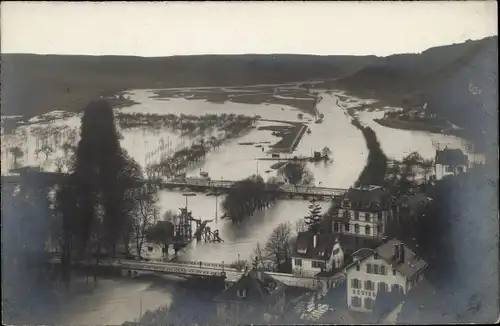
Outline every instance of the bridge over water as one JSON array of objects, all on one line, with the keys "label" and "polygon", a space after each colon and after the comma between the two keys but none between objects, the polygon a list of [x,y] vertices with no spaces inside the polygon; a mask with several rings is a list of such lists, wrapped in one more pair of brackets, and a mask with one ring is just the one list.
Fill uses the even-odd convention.
[{"label": "bridge over water", "polygon": [[[237,181],[221,180],[211,180],[195,178],[186,178],[177,180],[165,180],[149,181],[146,183],[155,185],[162,189],[183,190],[198,192],[217,192],[227,193],[234,189]],[[329,200],[342,195],[347,191],[346,189],[310,186],[306,185],[280,185],[274,186],[268,186],[263,190],[277,196],[275,197],[302,198],[306,199],[313,198],[320,200]],[[1,176],[2,185],[31,184],[39,186],[51,186],[60,182],[69,175],[66,174],[53,172],[28,172],[17,175]],[[136,185],[139,187],[144,183]]]},{"label": "bridge over water", "polygon": [[[163,262],[164,261],[147,261],[119,260],[115,259],[113,260],[106,260],[100,261],[99,265],[113,266],[121,269],[122,275],[127,276],[134,276],[141,272],[150,272],[162,274],[167,274],[183,276],[206,276],[223,277],[228,283],[232,283],[236,281],[242,276],[244,272],[227,264],[221,263],[216,263],[189,261]],[[331,277],[321,277],[271,272],[265,272],[269,275],[289,286],[306,288],[315,290],[319,287],[331,288],[343,282],[345,278],[343,274],[337,274]],[[50,263],[60,263],[60,258],[53,258]]]}]

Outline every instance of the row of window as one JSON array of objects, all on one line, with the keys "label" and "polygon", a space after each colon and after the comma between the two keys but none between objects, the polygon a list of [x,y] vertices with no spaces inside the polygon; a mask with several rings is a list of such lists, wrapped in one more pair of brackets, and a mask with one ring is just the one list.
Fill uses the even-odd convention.
[{"label": "row of window", "polygon": [[[355,307],[361,308],[362,306],[362,302],[361,298],[356,296],[352,296],[351,299],[351,305]],[[374,304],[374,300],[371,298],[364,298],[364,308],[369,310],[373,309]]]},{"label": "row of window", "polygon": [[[314,268],[325,268],[325,262],[317,261],[312,261],[311,263],[311,267]],[[294,265],[300,267],[302,266],[302,259],[294,259]]]},{"label": "row of window", "polygon": [[[387,270],[386,266],[382,265],[372,264],[366,264],[366,272],[370,274],[385,275],[387,275]],[[392,268],[392,273],[395,277],[397,273],[396,269]],[[360,264],[356,265],[356,270],[359,271],[360,271]],[[374,258],[377,259],[377,257]]]},{"label": "row of window", "polygon": [[[378,290],[377,287],[377,283],[370,280],[366,280],[368,281],[364,281],[364,290],[370,291],[374,291],[389,292],[389,286],[387,283],[383,282],[379,282],[378,285]],[[351,279],[351,288],[356,289],[362,289],[362,281],[358,279]],[[393,284],[391,287],[391,291],[395,291],[403,293],[403,288],[401,285],[397,284]]]},{"label": "row of window", "polygon": [[[360,220],[360,217],[364,217],[364,220],[368,222],[372,221],[376,222],[374,214],[373,216],[369,213],[365,213],[357,211],[353,211],[353,214],[350,213],[352,212],[348,210],[344,210],[342,214],[343,218],[350,219],[352,216],[354,220]],[[381,221],[383,217],[383,213],[378,211],[376,217],[378,221]]]},{"label": "row of window", "polygon": [[[372,233],[372,229],[370,225],[366,225],[365,228],[365,232],[363,232],[367,235],[371,235]],[[344,231],[347,232],[351,232],[351,226],[349,223],[345,223],[344,226]],[[336,222],[334,224],[334,232],[340,232],[340,223]],[[358,224],[354,224],[354,232],[358,234],[360,233],[360,225]],[[382,227],[383,226],[379,225],[377,227],[377,232],[379,235],[382,231]]]},{"label": "row of window", "polygon": [[[454,171],[454,167],[452,166],[447,165],[445,168],[445,171],[448,173],[453,173]],[[456,168],[458,173],[460,173],[464,172],[464,168],[461,166],[459,166]]]}]

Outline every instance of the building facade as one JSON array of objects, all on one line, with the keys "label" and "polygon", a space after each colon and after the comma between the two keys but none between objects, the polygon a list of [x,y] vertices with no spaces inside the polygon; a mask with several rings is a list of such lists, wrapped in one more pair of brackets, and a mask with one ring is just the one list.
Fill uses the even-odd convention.
[{"label": "building facade", "polygon": [[353,254],[353,262],[346,267],[347,287],[347,305],[350,310],[362,312],[372,312],[377,296],[381,296],[388,292],[393,292],[401,295],[405,295],[424,280],[424,271],[427,264],[403,244],[399,241],[394,239],[389,241],[374,249],[361,249]]},{"label": "building facade", "polygon": [[469,167],[469,160],[467,154],[463,153],[461,149],[448,149],[446,146],[445,149],[441,151],[436,149],[435,162],[435,176],[437,180],[441,179],[446,176],[451,175],[456,175],[467,171]]},{"label": "building facade", "polygon": [[349,235],[377,240],[380,240],[385,234],[388,221],[392,218],[393,213],[392,208],[392,198],[388,192],[380,186],[375,186],[371,185],[350,189],[341,199],[339,207],[333,219],[332,226],[332,230],[334,234],[340,234]]},{"label": "building facade", "polygon": [[305,232],[300,232],[297,238],[292,255],[292,270],[294,274],[310,276],[314,276],[322,272],[334,272],[340,269],[344,266],[344,252],[340,244],[339,239],[332,234],[314,234],[309,231]]}]

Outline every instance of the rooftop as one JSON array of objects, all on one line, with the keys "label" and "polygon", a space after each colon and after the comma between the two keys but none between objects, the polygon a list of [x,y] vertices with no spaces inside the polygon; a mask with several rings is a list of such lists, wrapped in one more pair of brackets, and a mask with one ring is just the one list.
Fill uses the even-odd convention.
[{"label": "rooftop", "polygon": [[[253,269],[243,274],[240,279],[215,297],[215,301],[246,302],[265,303],[272,302],[278,298],[281,293],[285,291],[286,285],[264,272]],[[246,295],[243,297],[238,296],[238,290],[246,290]]]},{"label": "rooftop", "polygon": [[333,234],[320,234],[316,235],[316,246],[314,246],[314,234],[309,231],[304,232],[300,232],[297,237],[292,256],[312,259],[323,260],[328,260],[331,254],[337,237]]},{"label": "rooftop", "polygon": [[451,165],[467,165],[468,163],[468,156],[460,149],[452,149],[445,148],[445,149],[440,151],[438,150],[436,151],[435,162],[436,164]]},{"label": "rooftop", "polygon": [[368,186],[362,186],[355,188],[349,189],[342,199],[350,202],[351,208],[363,211],[378,211],[386,208],[390,205],[391,195],[383,187],[379,186],[370,185]]},{"label": "rooftop", "polygon": [[[389,241],[372,250],[368,249],[360,249],[357,253],[357,257],[359,257],[359,262],[371,256],[376,252],[380,258],[384,260],[404,276],[410,278],[418,272],[424,269],[427,265],[427,263],[416,255],[416,254],[401,242],[395,239]],[[395,245],[399,245],[403,244],[404,250],[404,262],[398,263],[393,257],[393,249]],[[356,263],[353,263],[346,267],[347,270]]]}]

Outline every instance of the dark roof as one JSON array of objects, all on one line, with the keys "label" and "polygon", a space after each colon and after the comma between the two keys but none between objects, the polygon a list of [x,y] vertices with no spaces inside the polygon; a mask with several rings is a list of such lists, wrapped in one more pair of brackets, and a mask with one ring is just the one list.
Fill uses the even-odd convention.
[{"label": "dark roof", "polygon": [[[253,269],[245,273],[244,273],[240,279],[215,297],[215,301],[245,302],[262,303],[272,303],[278,299],[280,294],[286,289],[286,285],[267,274],[263,272],[259,272]],[[246,290],[246,294],[245,297],[238,297],[238,290]]]},{"label": "dark roof", "polygon": [[345,254],[352,253],[362,248],[375,248],[381,244],[381,241],[377,239],[373,239],[366,237],[361,237],[349,234],[341,234],[333,233],[339,238],[340,244],[343,249]]},{"label": "dark roof", "polygon": [[[416,255],[413,251],[403,244],[404,246],[404,262],[398,263],[393,257],[393,250],[394,246],[402,244],[399,240],[393,239],[370,251],[366,250],[362,250],[363,256],[357,261],[361,261],[371,256],[376,252],[379,256],[379,257],[383,259],[399,272],[406,277],[411,277],[426,267],[427,263]],[[356,264],[356,261],[345,268],[348,269]]]},{"label": "dark roof", "polygon": [[380,186],[361,186],[357,188],[352,188],[348,190],[342,199],[350,202],[351,208],[355,210],[366,211],[379,211],[388,208],[391,203],[391,199],[392,197],[387,190]]},{"label": "dark roof", "polygon": [[[334,244],[335,244],[336,236],[330,233],[320,234],[316,235],[316,247],[314,247],[314,235],[310,230],[305,232],[300,232],[297,237],[294,248],[293,253],[293,257],[298,257],[321,260],[328,260],[332,252]],[[307,251],[304,253],[298,252],[300,249],[304,249]],[[324,253],[324,255],[320,255],[320,253]]]},{"label": "dark roof", "polygon": [[445,148],[445,149],[441,151],[437,150],[436,153],[435,162],[436,164],[451,165],[467,165],[468,163],[468,157],[467,155],[463,153],[461,149],[451,149]]}]

